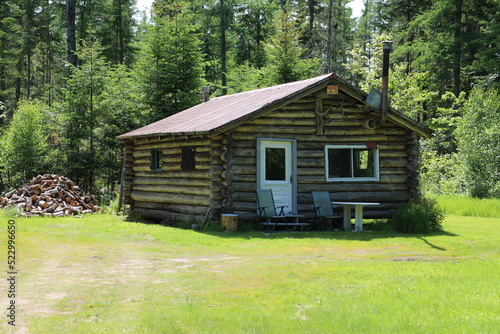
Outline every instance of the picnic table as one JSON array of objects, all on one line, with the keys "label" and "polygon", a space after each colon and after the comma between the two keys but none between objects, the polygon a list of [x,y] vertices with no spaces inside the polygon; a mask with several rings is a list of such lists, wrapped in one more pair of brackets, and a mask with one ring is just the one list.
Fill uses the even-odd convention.
[{"label": "picnic table", "polygon": [[343,220],[344,231],[351,231],[351,206],[355,206],[355,227],[354,231],[362,231],[363,229],[362,225],[363,215],[363,206],[377,206],[381,203],[359,202],[346,202],[332,201],[332,205],[343,205],[344,209]]}]

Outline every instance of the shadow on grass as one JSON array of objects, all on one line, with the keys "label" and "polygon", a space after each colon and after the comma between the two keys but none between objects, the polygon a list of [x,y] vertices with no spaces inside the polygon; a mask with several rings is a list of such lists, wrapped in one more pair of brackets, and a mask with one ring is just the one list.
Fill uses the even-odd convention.
[{"label": "shadow on grass", "polygon": [[[446,249],[435,245],[430,242],[422,237],[418,237],[418,239],[422,240],[424,242],[428,245],[437,250],[444,251],[446,251]],[[449,233],[445,233],[443,234],[447,235],[458,236],[450,233]]]},{"label": "shadow on grass", "polygon": [[[256,230],[254,224],[250,223],[242,224],[242,229],[234,232],[223,232],[220,223],[212,221],[207,224],[208,229],[201,231],[192,231],[194,232],[224,239],[231,239],[235,238],[240,239],[322,239],[341,240],[368,241],[378,239],[401,238],[418,238],[433,248],[444,252],[445,248],[434,245],[423,237],[442,236],[450,236],[454,237],[459,235],[444,231],[434,231],[427,234],[421,234],[399,233],[393,231],[387,224],[373,223],[363,224],[364,231],[360,232],[330,231],[308,230],[310,231],[286,230],[271,231],[265,230]],[[175,224],[163,224],[159,222],[145,219],[138,217],[128,217],[125,221],[140,223],[157,225],[172,228],[176,228]]]},{"label": "shadow on grass", "polygon": [[[289,231],[291,232],[283,231],[270,232],[266,231],[255,231],[239,232],[241,231],[229,232],[199,231],[197,232],[200,233],[225,239],[237,238],[250,239],[324,239],[341,240],[368,241],[378,239],[403,238],[418,238],[433,248],[444,251],[445,249],[435,245],[425,239],[422,234],[411,234],[397,233],[393,231],[372,231],[366,229],[361,232],[331,231]],[[438,231],[425,234],[425,237],[440,236],[457,236],[459,235],[444,231]]]}]

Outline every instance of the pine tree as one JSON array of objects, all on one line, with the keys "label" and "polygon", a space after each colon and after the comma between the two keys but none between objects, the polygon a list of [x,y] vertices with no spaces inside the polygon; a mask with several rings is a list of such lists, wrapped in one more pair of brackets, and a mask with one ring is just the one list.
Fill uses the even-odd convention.
[{"label": "pine tree", "polygon": [[303,58],[305,50],[300,41],[301,32],[294,21],[292,13],[288,11],[284,11],[275,21],[276,27],[276,32],[267,45],[268,57],[268,63],[266,67],[267,76],[269,85],[285,83],[307,78],[317,74],[318,64],[318,60],[312,59],[307,59]]},{"label": "pine tree", "polygon": [[431,71],[435,76],[435,84],[433,88],[442,92],[451,91],[458,97],[461,91],[470,91],[470,78],[466,70],[471,66],[481,49],[479,42],[483,34],[481,22],[489,15],[488,0],[475,1],[469,0],[436,0],[429,9],[425,11],[411,22],[409,29],[416,32],[415,37],[405,44],[414,56],[411,67],[418,71]]},{"label": "pine tree", "polygon": [[87,189],[93,188],[95,183],[95,173],[99,168],[99,157],[95,145],[99,142],[95,131],[106,112],[102,110],[99,101],[104,88],[108,68],[99,52],[99,44],[91,40],[88,45],[84,44],[81,50],[76,52],[81,66],[71,68],[71,74],[67,81],[67,87],[62,111],[64,115],[63,134],[63,150],[66,154],[68,176]]},{"label": "pine tree", "polygon": [[133,17],[134,13],[135,0],[110,0],[106,3],[104,15],[108,18],[103,21],[98,33],[103,49],[102,55],[112,64],[119,64],[131,66],[134,60],[137,51],[134,47],[134,30],[136,25]]},{"label": "pine tree", "polygon": [[201,50],[201,42],[196,32],[196,27],[192,24],[193,20],[184,3],[176,2],[172,4],[163,3],[161,8],[156,7],[155,20],[149,31],[144,44],[138,69],[141,73],[145,95],[145,102],[152,110],[154,119],[160,119],[185,109],[199,102],[200,93],[203,83],[203,56]]},{"label": "pine tree", "polygon": [[247,0],[238,7],[235,16],[236,20],[234,28],[239,37],[236,42],[236,53],[234,57],[236,65],[239,66],[247,64],[258,69],[264,67],[266,60],[266,53],[264,49],[265,43],[270,37],[273,30],[273,19],[279,8],[270,0]]}]

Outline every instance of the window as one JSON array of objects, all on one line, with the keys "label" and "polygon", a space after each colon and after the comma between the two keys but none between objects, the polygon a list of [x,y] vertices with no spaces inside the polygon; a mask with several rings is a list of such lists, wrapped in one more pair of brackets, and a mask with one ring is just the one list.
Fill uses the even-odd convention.
[{"label": "window", "polygon": [[161,149],[154,149],[152,150],[151,151],[151,170],[154,171],[163,171],[163,154]]},{"label": "window", "polygon": [[286,171],[285,148],[279,148],[267,147],[265,152],[266,156],[265,158],[266,164],[265,174],[266,172],[266,180],[279,181],[286,181]]},{"label": "window", "polygon": [[181,166],[182,170],[187,171],[191,171],[195,170],[195,149],[190,147],[183,147],[182,150],[182,155]]},{"label": "window", "polygon": [[363,145],[325,145],[326,175],[327,181],[379,181],[379,152],[378,148],[369,148]]}]

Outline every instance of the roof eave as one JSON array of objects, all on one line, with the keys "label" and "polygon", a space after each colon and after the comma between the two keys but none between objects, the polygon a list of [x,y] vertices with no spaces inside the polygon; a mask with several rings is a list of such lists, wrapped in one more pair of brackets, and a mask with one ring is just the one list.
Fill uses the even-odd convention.
[{"label": "roof eave", "polygon": [[202,137],[211,136],[211,135],[210,131],[195,131],[193,132],[180,132],[164,133],[166,132],[149,134],[139,135],[133,135],[129,136],[125,135],[121,135],[114,138],[123,141],[148,138],[154,137],[163,138],[167,137],[190,136],[197,136]]},{"label": "roof eave", "polygon": [[390,109],[387,115],[388,119],[415,132],[423,138],[428,139],[432,137],[433,131],[426,126],[413,120],[405,115],[398,112],[392,109]]}]

